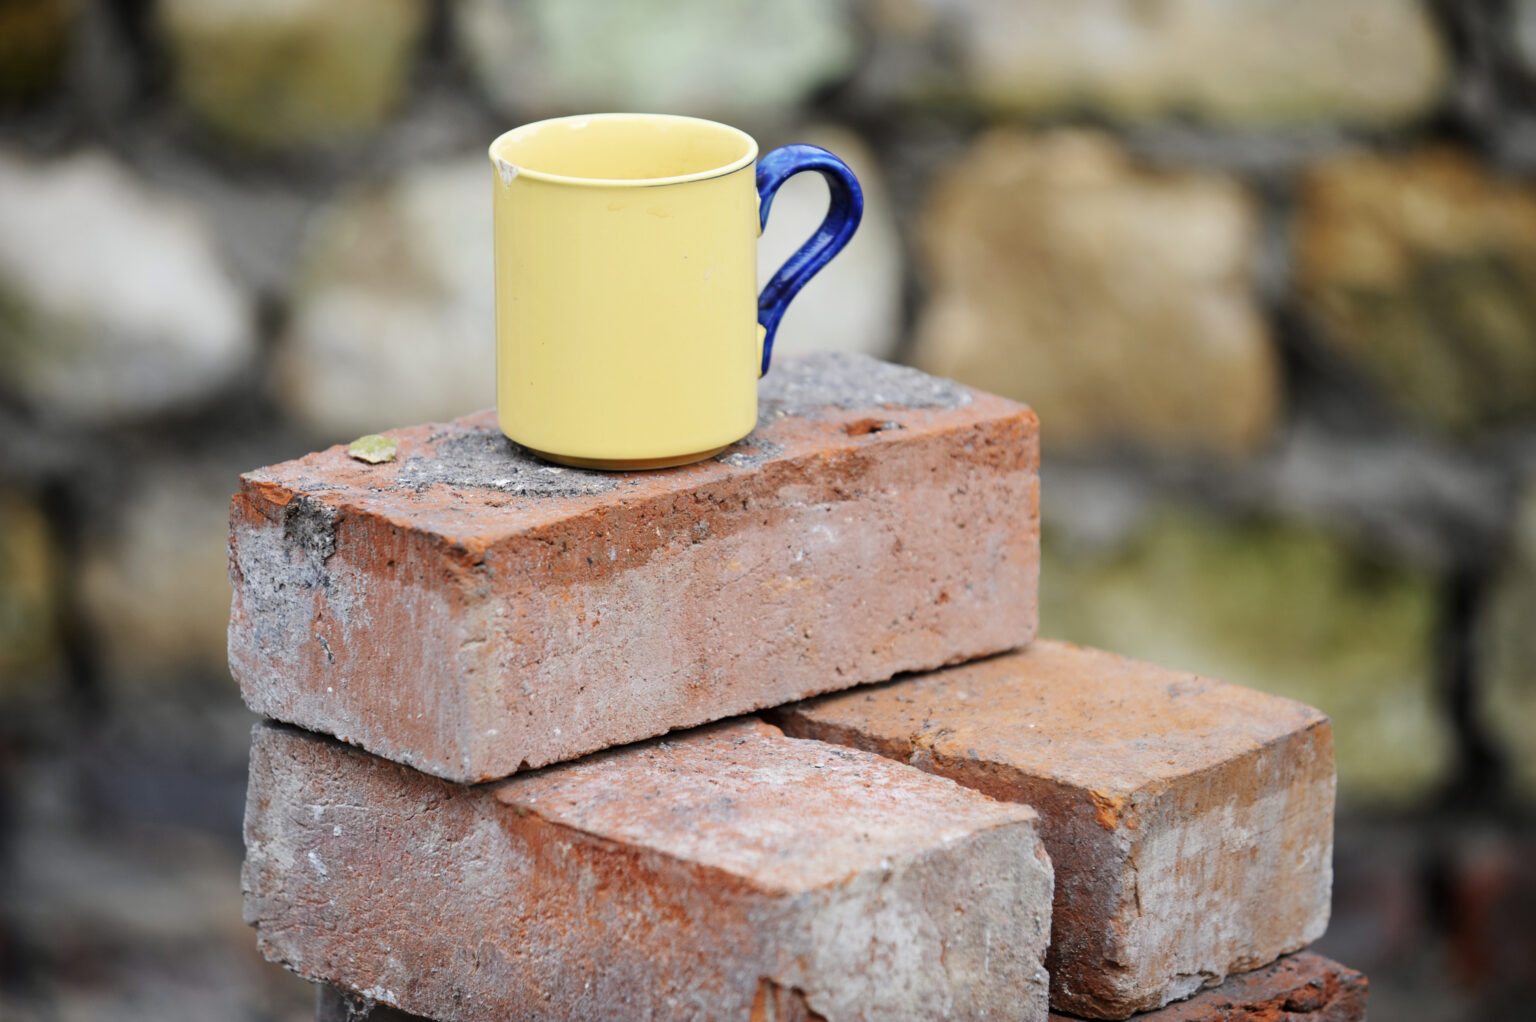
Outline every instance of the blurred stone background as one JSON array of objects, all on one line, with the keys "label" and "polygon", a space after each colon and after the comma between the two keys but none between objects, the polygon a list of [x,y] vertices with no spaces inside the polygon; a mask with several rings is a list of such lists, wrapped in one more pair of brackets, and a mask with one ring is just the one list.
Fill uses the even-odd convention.
[{"label": "blurred stone background", "polygon": [[[764,145],[813,140],[844,155],[864,179],[869,211],[855,243],[790,307],[779,345],[852,349],[895,358],[1030,402],[1045,422],[1045,632],[1294,696],[1335,717],[1341,789],[1334,925],[1320,949],[1372,975],[1374,1017],[1399,1021],[1525,1019],[1536,992],[1536,2],[1528,0],[479,0],[0,0],[0,1018],[306,1020],[313,1007],[308,986],[259,960],[239,913],[240,824],[249,717],[224,669],[226,504],[240,471],[393,425],[457,415],[493,403],[488,140],[515,123],[574,111],[644,109],[717,116],[750,130]],[[825,186],[803,177],[782,191],[761,251],[765,278],[820,218]]]}]

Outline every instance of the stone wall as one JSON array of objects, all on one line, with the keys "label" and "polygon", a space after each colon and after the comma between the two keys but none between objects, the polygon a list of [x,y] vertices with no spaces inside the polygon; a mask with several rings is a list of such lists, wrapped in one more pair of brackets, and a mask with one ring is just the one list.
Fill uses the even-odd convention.
[{"label": "stone wall", "polygon": [[[601,109],[654,109],[726,118],[771,145],[807,139],[841,152],[862,176],[870,206],[857,240],[794,304],[780,331],[781,349],[834,347],[891,357],[1030,402],[1045,424],[1043,631],[1303,699],[1335,717],[1344,819],[1440,820],[1449,806],[1499,835],[1536,805],[1536,385],[1536,4],[1525,0],[642,0],[271,0],[20,0],[0,6],[0,780],[15,786],[41,753],[87,754],[39,736],[83,718],[99,736],[160,706],[188,728],[240,715],[224,665],[226,503],[238,472],[395,424],[452,417],[492,403],[487,141],[506,127],[545,115]],[[126,744],[190,785],[171,819],[196,829],[223,816],[186,807],[227,798],[225,782],[174,770],[211,743],[139,723]],[[822,185],[797,179],[781,191],[763,246],[765,278],[819,217]],[[128,815],[155,799],[112,771],[96,771],[105,804]],[[1454,996],[1483,1009],[1518,979],[1497,970]],[[1390,1005],[1393,963],[1347,947],[1339,956],[1371,973]],[[1406,998],[1392,1017],[1410,1018],[1433,999]]]}]

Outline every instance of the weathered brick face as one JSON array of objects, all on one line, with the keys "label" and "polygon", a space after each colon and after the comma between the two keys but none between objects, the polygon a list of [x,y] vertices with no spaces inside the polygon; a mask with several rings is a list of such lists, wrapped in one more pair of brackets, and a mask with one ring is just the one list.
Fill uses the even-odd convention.
[{"label": "weathered brick face", "polygon": [[737,1019],[756,1018],[1045,1020],[1048,984],[1042,963],[1050,927],[1051,868],[1039,842],[1035,813],[866,753],[788,738],[771,726],[752,720],[720,724],[472,788],[439,780],[319,736],[265,723],[255,728],[246,827],[245,910],[265,954],[300,973],[443,1022],[518,1019]]},{"label": "weathered brick face", "polygon": [[1021,405],[866,358],[811,356],[779,362],[764,383],[760,428],[723,457],[666,473],[604,474],[548,466],[520,453],[499,435],[490,414],[395,432],[400,454],[394,464],[364,465],[336,448],[246,475],[232,505],[230,662],[249,705],[261,714],[344,738],[394,760],[455,780],[479,781],[790,700],[1013,648],[1032,639],[1037,625],[1038,505],[1037,419]]},{"label": "weathered brick face", "polygon": [[[1285,957],[1265,967],[1232,976],[1222,983],[1187,1000],[1137,1017],[1136,1022],[1365,1022],[1369,985],[1366,976],[1316,953],[1302,952]],[[1051,1022],[1074,1022],[1069,1016],[1051,1014]]]},{"label": "weathered brick face", "polygon": [[[1262,968],[1229,977],[1226,981],[1185,1001],[1136,1017],[1135,1022],[1365,1022],[1369,987],[1367,977],[1313,952],[1299,952]],[[368,1006],[353,995],[327,985],[322,987],[317,1022],[431,1022],[382,1005]],[[816,1016],[807,1014],[802,1002],[793,1003],[793,995],[776,1002],[769,1000],[775,994],[767,989],[755,1003],[749,1022],[816,1022]],[[1049,1022],[1074,1022],[1073,1017],[1052,1013]]]},{"label": "weathered brick face", "polygon": [[1053,1008],[1073,1014],[1115,1020],[1183,998],[1233,972],[1251,969],[1320,937],[1328,922],[1335,782],[1330,725],[1322,715],[1296,702],[1065,643],[1039,640],[1024,650],[981,662],[791,706],[775,715],[787,732],[873,751],[952,779],[996,798],[1037,808],[1057,876],[1050,968]]}]

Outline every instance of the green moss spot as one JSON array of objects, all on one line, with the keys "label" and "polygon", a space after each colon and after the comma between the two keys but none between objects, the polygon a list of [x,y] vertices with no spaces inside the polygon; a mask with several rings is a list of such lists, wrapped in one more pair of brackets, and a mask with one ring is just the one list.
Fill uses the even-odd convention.
[{"label": "green moss spot", "polygon": [[349,446],[348,453],[352,458],[372,464],[376,464],[393,461],[397,451],[397,441],[384,435],[372,434],[358,438]]}]

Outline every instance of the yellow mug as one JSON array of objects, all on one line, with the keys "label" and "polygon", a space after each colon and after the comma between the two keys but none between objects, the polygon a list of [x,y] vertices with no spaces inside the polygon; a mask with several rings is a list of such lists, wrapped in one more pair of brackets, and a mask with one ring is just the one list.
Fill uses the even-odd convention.
[{"label": "yellow mug", "polygon": [[[503,134],[489,148],[495,172],[494,226],[498,417],[502,431],[515,442],[556,463],[607,469],[657,468],[703,460],[750,433],[757,420],[757,378],[768,370],[776,327],[791,297],[850,240],[862,213],[862,193],[850,169],[828,151],[804,144],[781,147],[757,162],[758,146],[748,134],[724,124],[680,116],[612,113],[558,118],[529,124]],[[832,202],[819,230],[756,296],[756,242],[777,189],[790,176],[808,169],[826,177]]]}]

